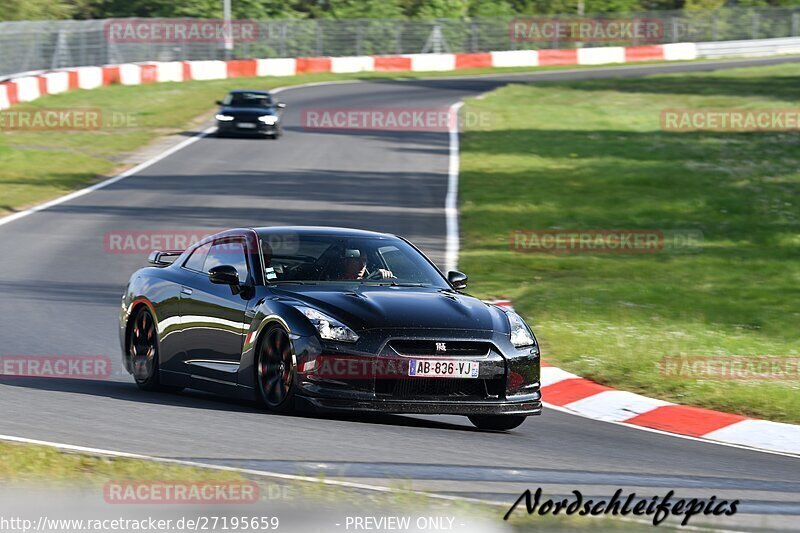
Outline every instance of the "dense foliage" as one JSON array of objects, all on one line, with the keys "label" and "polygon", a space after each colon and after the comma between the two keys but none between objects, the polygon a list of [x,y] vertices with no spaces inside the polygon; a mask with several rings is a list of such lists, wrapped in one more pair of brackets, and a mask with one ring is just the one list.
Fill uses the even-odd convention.
[{"label": "dense foliage", "polygon": [[[233,18],[248,19],[289,18],[415,18],[419,19],[479,17],[537,14],[577,13],[582,10],[586,13],[623,12],[674,9],[714,9],[727,5],[750,6],[787,6],[800,5],[800,0],[547,0],[232,0]],[[184,17],[217,18],[222,17],[222,0],[0,0],[0,20],[67,19],[90,19],[120,17]]]}]

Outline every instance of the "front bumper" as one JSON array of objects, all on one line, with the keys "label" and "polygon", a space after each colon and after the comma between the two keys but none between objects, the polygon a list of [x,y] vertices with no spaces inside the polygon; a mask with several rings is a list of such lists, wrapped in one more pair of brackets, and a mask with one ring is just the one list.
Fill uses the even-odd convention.
[{"label": "front bumper", "polygon": [[[275,135],[280,133],[280,129],[279,122],[273,125],[269,125],[259,121],[243,120],[225,121],[217,121],[218,134],[229,135],[240,135],[244,136],[263,135]],[[242,125],[249,125],[252,127],[245,127]]]},{"label": "front bumper", "polygon": [[[540,387],[540,360],[537,346],[517,349],[511,345],[507,336],[487,331],[472,332],[453,330],[403,331],[363,331],[357,344],[321,342],[315,337],[296,337],[293,342],[297,355],[297,395],[313,407],[321,410],[362,411],[393,413],[475,415],[538,415],[542,409]],[[409,376],[409,359],[435,360],[440,358],[459,362],[478,362],[479,373],[471,379]],[[471,354],[455,352],[444,355],[411,355],[396,351],[397,341],[445,342],[448,346],[466,342],[480,344],[480,351]]]},{"label": "front bumper", "polygon": [[517,415],[532,416],[541,414],[542,408],[541,397],[538,393],[525,400],[505,401],[457,401],[423,400],[416,401],[402,400],[362,400],[358,401],[324,398],[302,397],[305,401],[315,408],[322,410],[343,411],[361,411],[400,414],[461,415]]}]

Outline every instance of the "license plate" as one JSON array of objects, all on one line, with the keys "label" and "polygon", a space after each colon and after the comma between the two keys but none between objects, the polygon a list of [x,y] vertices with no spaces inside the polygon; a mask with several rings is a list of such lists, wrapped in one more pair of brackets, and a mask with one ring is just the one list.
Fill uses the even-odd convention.
[{"label": "license plate", "polygon": [[410,359],[409,365],[408,375],[414,377],[441,377],[464,378],[478,378],[479,370],[479,362],[473,361],[468,361],[429,359],[420,360],[418,359]]},{"label": "license plate", "polygon": [[237,127],[239,128],[250,129],[254,129],[256,128],[256,124],[252,123],[237,123]]}]

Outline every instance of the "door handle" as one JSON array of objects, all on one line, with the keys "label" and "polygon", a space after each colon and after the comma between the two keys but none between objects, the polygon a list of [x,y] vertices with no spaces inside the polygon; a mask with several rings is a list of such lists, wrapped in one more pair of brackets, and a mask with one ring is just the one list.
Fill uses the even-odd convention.
[{"label": "door handle", "polygon": [[192,289],[188,287],[182,286],[181,291],[181,293],[186,295],[190,295],[193,293],[193,289]]}]

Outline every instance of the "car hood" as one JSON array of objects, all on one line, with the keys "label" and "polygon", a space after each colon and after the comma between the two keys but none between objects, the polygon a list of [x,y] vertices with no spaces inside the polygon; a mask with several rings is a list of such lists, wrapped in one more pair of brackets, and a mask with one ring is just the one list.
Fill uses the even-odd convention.
[{"label": "car hood", "polygon": [[348,287],[340,286],[334,288],[317,285],[292,286],[272,288],[276,294],[294,299],[340,320],[355,330],[408,328],[415,329],[462,329],[466,330],[507,331],[507,321],[501,311],[471,296],[432,288],[356,285]]}]

